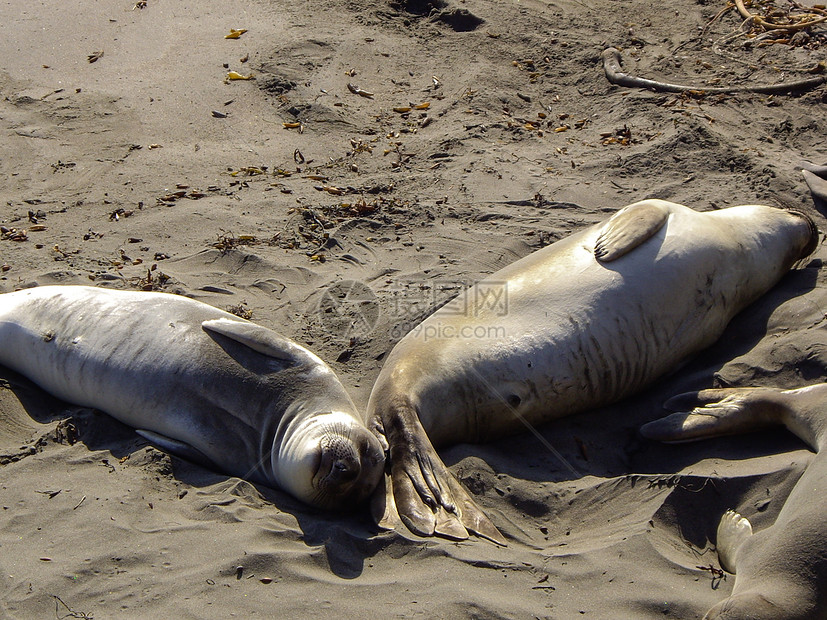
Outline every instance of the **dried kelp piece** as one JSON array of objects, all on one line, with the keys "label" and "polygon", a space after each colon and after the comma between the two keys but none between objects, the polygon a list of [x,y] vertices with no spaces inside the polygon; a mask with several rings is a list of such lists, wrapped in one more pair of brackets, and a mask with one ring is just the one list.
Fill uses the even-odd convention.
[{"label": "dried kelp piece", "polygon": [[239,73],[233,70],[230,70],[227,75],[226,79],[227,81],[248,80],[254,80],[255,78],[254,74],[244,75]]},{"label": "dried kelp piece", "polygon": [[366,91],[356,86],[349,82],[347,85],[348,90],[352,93],[361,96],[365,98],[373,98],[374,93]]},{"label": "dried kelp piece", "polygon": [[792,10],[784,11],[774,11],[780,14],[768,19],[759,15],[751,13],[746,7],[743,0],[734,0],[735,6],[743,18],[750,21],[753,25],[765,30],[777,30],[791,33],[803,30],[827,21],[827,13],[822,8],[814,7],[807,8],[791,3],[793,9],[805,10],[803,13],[796,13]]}]

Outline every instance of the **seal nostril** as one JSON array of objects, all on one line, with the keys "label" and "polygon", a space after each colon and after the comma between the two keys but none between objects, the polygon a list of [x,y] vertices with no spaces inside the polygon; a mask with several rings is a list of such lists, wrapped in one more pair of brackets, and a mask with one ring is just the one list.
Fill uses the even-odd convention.
[{"label": "seal nostril", "polygon": [[347,482],[352,480],[359,476],[361,468],[358,461],[339,459],[334,462],[331,469],[331,476],[338,482]]}]

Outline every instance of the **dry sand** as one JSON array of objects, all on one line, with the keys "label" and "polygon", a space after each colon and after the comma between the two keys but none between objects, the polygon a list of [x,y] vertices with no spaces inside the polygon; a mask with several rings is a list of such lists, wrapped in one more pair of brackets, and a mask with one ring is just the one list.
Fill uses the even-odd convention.
[{"label": "dry sand", "polygon": [[[823,87],[797,96],[731,95],[698,99],[614,87],[604,77],[599,54],[608,44],[622,47],[625,71],[675,82],[722,85],[799,79],[825,55],[816,36],[807,46],[745,46],[732,10],[710,24],[725,2],[679,0],[659,6],[642,0],[375,2],[356,0],[273,2],[146,0],[56,2],[8,0],[0,4],[0,123],[1,223],[9,231],[0,242],[0,291],[51,282],[165,290],[252,313],[252,319],[302,342],[334,366],[360,406],[399,333],[473,280],[641,198],[657,197],[707,209],[751,202],[790,204],[816,215],[796,165],[800,159],[827,161]],[[332,515],[307,508],[287,496],[168,457],[102,414],[66,407],[9,370],[0,371],[0,618],[94,617],[101,618],[354,617],[537,618],[697,618],[731,591],[734,578],[719,579],[702,566],[719,566],[711,539],[723,510],[735,507],[759,529],[771,523],[811,455],[794,436],[776,432],[670,447],[640,440],[637,426],[659,416],[666,396],[714,384],[795,386],[825,380],[827,290],[818,250],[816,258],[736,319],[718,345],[636,399],[540,429],[562,459],[527,434],[484,446],[460,445],[442,453],[510,541],[506,549],[478,540],[456,543],[375,530],[366,514]],[[361,282],[366,303],[351,306],[356,329],[339,320],[326,290],[342,281]],[[225,82],[229,69],[257,79]],[[249,29],[236,40],[223,38],[233,28]],[[447,5],[429,19],[432,4]]]}]

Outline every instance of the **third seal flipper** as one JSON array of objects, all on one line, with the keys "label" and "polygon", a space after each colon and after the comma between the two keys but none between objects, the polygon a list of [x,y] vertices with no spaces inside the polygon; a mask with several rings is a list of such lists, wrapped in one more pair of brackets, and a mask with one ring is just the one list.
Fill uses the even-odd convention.
[{"label": "third seal flipper", "polygon": [[827,384],[818,384],[811,386],[788,390],[764,387],[711,389],[681,394],[670,399],[664,404],[664,408],[677,412],[664,418],[643,425],[639,431],[645,438],[671,443],[694,441],[706,438],[755,431],[782,424],[815,450],[820,450],[827,438]]},{"label": "third seal flipper", "polygon": [[645,438],[670,443],[680,443],[758,430],[780,424],[783,402],[780,391],[767,388],[730,388],[726,389],[713,389],[684,393],[670,398],[663,407],[676,413],[641,426],[640,432]]}]

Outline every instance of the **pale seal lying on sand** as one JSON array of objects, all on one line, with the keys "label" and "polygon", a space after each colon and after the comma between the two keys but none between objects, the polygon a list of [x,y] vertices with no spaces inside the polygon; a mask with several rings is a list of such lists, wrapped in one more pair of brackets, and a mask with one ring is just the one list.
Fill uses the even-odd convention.
[{"label": "pale seal lying on sand", "polygon": [[827,619],[827,437],[827,385],[820,384],[799,389],[747,388],[713,389],[679,395],[665,403],[668,409],[681,412],[643,426],[641,432],[645,437],[668,442],[681,442],[760,429],[773,425],[783,424],[817,452],[796,484],[772,526],[754,534],[748,520],[731,510],[724,513],[717,531],[717,547],[721,566],[736,576],[732,596],[712,608],[704,617],[709,619],[792,620]]},{"label": "pale seal lying on sand", "polygon": [[390,353],[373,388],[368,407],[368,424],[389,444],[391,473],[385,503],[374,508],[390,520],[396,510],[409,529],[420,534],[464,538],[469,530],[501,542],[499,533],[441,461],[433,448],[453,443],[489,440],[543,422],[616,401],[634,393],[717,339],[733,316],[775,284],[793,264],[814,250],[819,236],[811,219],[801,214],[765,206],[743,206],[703,213],[663,200],[646,200],[621,209],[604,224],[596,225],[527,256],[482,281],[436,312],[403,338]]},{"label": "pale seal lying on sand", "polygon": [[77,286],[49,286],[0,294],[0,363],[18,372],[58,398],[74,404],[100,409],[131,427],[162,449],[222,472],[285,490],[299,499],[321,507],[342,508],[365,499],[379,483],[384,467],[384,452],[377,438],[368,430],[343,386],[329,367],[311,352],[273,331],[197,301],[173,294],[119,291]]}]

